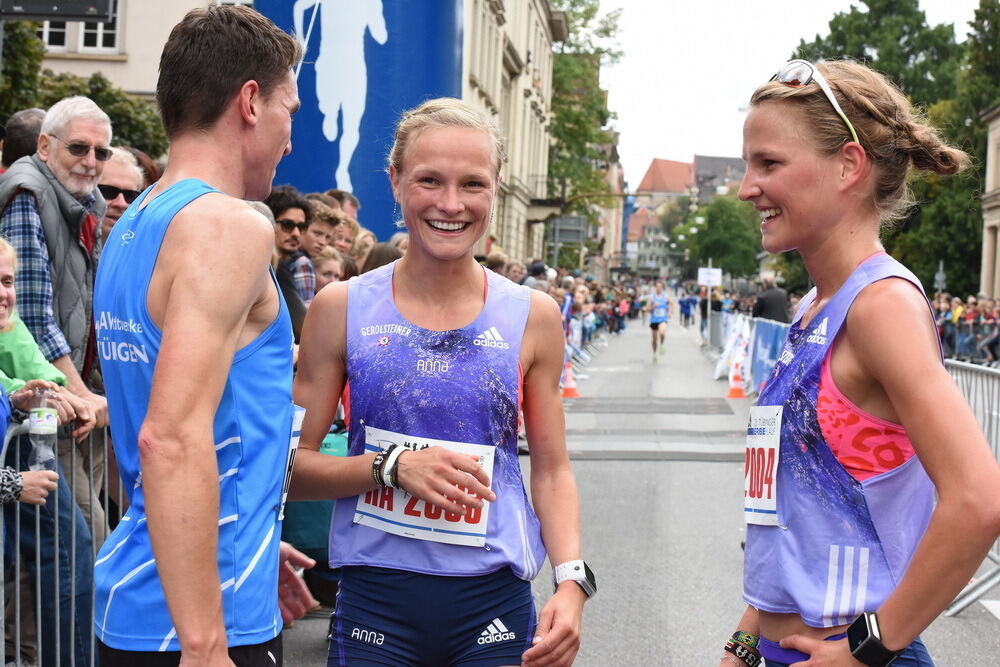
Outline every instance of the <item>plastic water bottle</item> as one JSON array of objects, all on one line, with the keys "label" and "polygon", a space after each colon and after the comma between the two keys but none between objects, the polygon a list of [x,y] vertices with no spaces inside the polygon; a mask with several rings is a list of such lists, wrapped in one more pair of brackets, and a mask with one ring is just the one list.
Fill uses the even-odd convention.
[{"label": "plastic water bottle", "polygon": [[57,436],[58,422],[57,410],[53,407],[54,395],[50,390],[45,389],[35,390],[34,405],[29,412],[29,438],[32,448],[28,458],[28,466],[30,470],[55,470],[55,452]]}]

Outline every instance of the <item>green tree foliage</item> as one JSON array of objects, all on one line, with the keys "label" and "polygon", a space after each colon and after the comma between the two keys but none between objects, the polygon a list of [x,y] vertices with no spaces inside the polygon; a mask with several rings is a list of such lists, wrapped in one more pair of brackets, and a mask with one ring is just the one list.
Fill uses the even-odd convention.
[{"label": "green tree foliage", "polygon": [[613,62],[620,54],[613,45],[618,29],[619,10],[599,17],[599,0],[555,0],[553,7],[566,13],[569,36],[564,42],[555,45],[552,80],[552,118],[548,186],[550,196],[574,200],[568,210],[591,215],[591,204],[612,205],[592,198],[572,198],[610,191],[603,172],[597,165],[605,159],[599,147],[609,141],[605,127],[611,116],[607,108],[606,92],[599,88],[599,71],[602,63]]},{"label": "green tree foliage", "polygon": [[801,41],[794,57],[813,60],[849,57],[866,64],[890,77],[917,103],[923,106],[955,96],[955,76],[962,59],[962,47],[955,42],[953,25],[947,24],[929,26],[917,0],[861,0],[867,11],[852,5],[849,11],[837,13],[829,23],[830,33],[826,38],[817,35],[812,42]]},{"label": "green tree foliage", "polygon": [[774,264],[774,272],[780,279],[781,286],[790,294],[804,295],[811,287],[811,282],[800,255],[797,251],[789,251],[779,254]]},{"label": "green tree foliage", "polygon": [[126,93],[112,83],[100,72],[87,78],[65,73],[55,74],[49,70],[39,71],[44,55],[44,45],[37,35],[38,24],[24,21],[4,21],[3,66],[0,81],[0,122],[4,122],[15,111],[32,107],[47,108],[64,97],[75,95],[88,96],[111,117],[115,144],[131,145],[154,157],[162,156],[167,150],[167,140],[154,103]]},{"label": "green tree foliage", "polygon": [[[732,195],[715,197],[712,202],[698,211],[697,215],[705,217],[705,225],[685,224],[673,228],[676,234],[684,233],[685,238],[682,242],[690,251],[690,258],[705,266],[710,258],[714,266],[722,268],[724,272],[736,277],[750,276],[757,272],[758,265],[756,257],[760,249],[759,215],[753,207]],[[691,227],[698,228],[695,234],[690,233]]]},{"label": "green tree foliage", "polygon": [[939,261],[943,261],[947,278],[947,289],[954,294],[966,295],[978,293],[981,249],[982,221],[981,201],[978,194],[981,188],[981,179],[977,169],[971,169],[958,176],[942,177],[932,174],[915,184],[914,191],[923,203],[913,211],[906,221],[906,228],[892,238],[887,247],[892,254],[914,271],[928,292],[933,290],[933,277],[938,268]]},{"label": "green tree foliage", "polygon": [[966,128],[972,136],[966,136],[980,151],[985,145],[985,125],[976,122],[980,113],[1000,103],[1000,0],[981,0],[973,20],[969,24],[966,45],[966,62],[958,79],[958,97],[959,111],[965,113],[972,122],[959,124],[957,129]]},{"label": "green tree foliage", "polygon": [[90,98],[108,114],[111,119],[115,144],[133,146],[154,157],[164,154],[167,147],[167,140],[157,110],[152,103],[126,93],[112,83],[100,72],[86,78],[66,73],[55,74],[48,70],[44,70],[37,95],[38,105],[45,109],[66,96],[82,95]]},{"label": "green tree foliage", "polygon": [[894,255],[913,269],[927,289],[931,288],[939,260],[944,262],[948,291],[962,296],[978,292],[982,234],[981,194],[985,180],[987,130],[979,115],[1000,103],[1000,0],[982,0],[969,26],[965,62],[956,79],[957,97],[932,105],[927,112],[933,126],[940,128],[944,137],[967,151],[972,159],[972,167],[959,176],[941,177],[931,174],[913,183],[914,195],[920,206],[911,211],[898,233],[887,238],[887,246]]},{"label": "green tree foliage", "polygon": [[[867,12],[853,6],[849,12],[839,13],[830,21],[830,35],[801,43],[794,56],[813,59],[851,57],[864,62],[891,78],[916,104],[926,109],[931,123],[941,131],[943,137],[971,154],[974,166],[960,176],[942,177],[932,174],[913,180],[912,187],[917,204],[902,222],[884,232],[886,248],[915,272],[927,289],[931,289],[939,261],[944,261],[949,291],[965,295],[978,290],[982,219],[980,196],[984,182],[986,130],[979,117],[982,112],[1000,102],[1000,0],[982,0],[970,24],[966,43],[955,44],[952,25],[929,26],[916,0],[866,0]],[[786,257],[779,262],[779,271],[786,275],[786,287],[800,279],[799,260]]]},{"label": "green tree foliage", "polygon": [[24,21],[7,21],[3,23],[4,36],[2,55],[3,64],[0,82],[0,122],[5,122],[10,115],[19,110],[37,106],[36,94],[39,80],[39,70],[44,53],[44,45],[37,35],[38,24]]}]

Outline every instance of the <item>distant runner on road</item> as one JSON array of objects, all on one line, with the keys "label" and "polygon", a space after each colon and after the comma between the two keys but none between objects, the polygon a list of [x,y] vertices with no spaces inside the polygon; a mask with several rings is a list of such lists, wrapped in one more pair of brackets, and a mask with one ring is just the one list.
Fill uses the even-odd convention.
[{"label": "distant runner on road", "polygon": [[668,295],[665,291],[663,282],[658,280],[655,284],[655,290],[647,296],[648,304],[644,309],[650,316],[651,341],[653,361],[655,364],[662,358],[664,347],[667,323],[669,318],[670,301]]}]

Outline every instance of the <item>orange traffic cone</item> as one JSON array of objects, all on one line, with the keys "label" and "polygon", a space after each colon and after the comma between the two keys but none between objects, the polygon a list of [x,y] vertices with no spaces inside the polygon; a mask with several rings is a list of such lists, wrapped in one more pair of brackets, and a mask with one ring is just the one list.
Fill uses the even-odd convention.
[{"label": "orange traffic cone", "polygon": [[742,377],[742,364],[738,362],[734,364],[730,380],[730,387],[726,397],[730,399],[743,398],[747,398],[747,397],[744,391],[744,381]]},{"label": "orange traffic cone", "polygon": [[577,381],[570,362],[567,360],[564,370],[564,377],[562,395],[562,399],[569,399],[580,398],[581,396],[577,388]]}]

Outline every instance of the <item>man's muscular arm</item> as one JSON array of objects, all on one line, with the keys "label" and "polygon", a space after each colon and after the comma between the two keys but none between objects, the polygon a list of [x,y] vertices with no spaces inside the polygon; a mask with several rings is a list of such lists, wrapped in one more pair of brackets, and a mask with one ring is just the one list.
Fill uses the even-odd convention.
[{"label": "man's muscular arm", "polygon": [[[267,270],[273,244],[273,232],[263,217],[235,201],[218,195],[207,195],[195,201],[175,217],[164,240],[148,295],[150,312],[163,334],[153,379],[148,411],[138,438],[150,537],[163,588],[185,661],[195,664],[229,664],[217,564],[219,481],[213,437],[213,421],[235,351],[254,334],[246,324],[253,308],[274,311],[258,313],[271,319],[277,314],[276,295]],[[212,243],[205,243],[206,226],[211,226]]]}]

